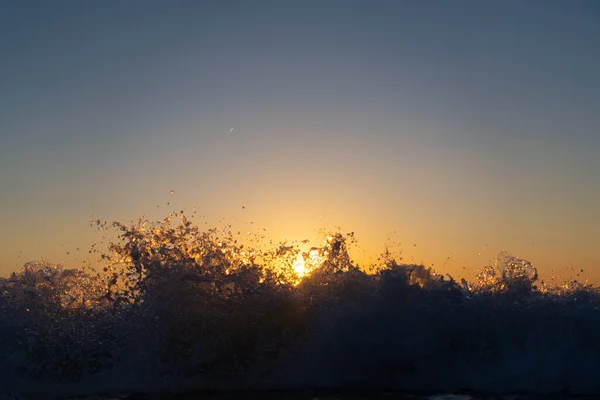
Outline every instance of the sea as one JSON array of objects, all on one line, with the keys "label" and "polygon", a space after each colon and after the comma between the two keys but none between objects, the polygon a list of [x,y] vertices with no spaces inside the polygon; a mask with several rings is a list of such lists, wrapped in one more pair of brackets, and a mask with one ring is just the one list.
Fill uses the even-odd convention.
[{"label": "sea", "polygon": [[306,250],[294,242],[251,246],[226,229],[202,229],[177,212],[160,221],[141,219],[129,223],[93,221],[96,229],[112,232],[115,238],[102,249],[93,245],[89,255],[98,259],[98,265],[87,264],[71,269],[42,260],[27,263],[18,271],[0,280],[0,399],[236,399],[455,399],[505,399],[592,398],[600,393],[600,291],[595,286],[574,281],[542,283],[533,264],[504,251],[471,282],[444,275],[422,265],[405,263],[386,252],[378,265],[367,272],[354,264],[348,252],[353,234],[330,233],[321,245]]}]

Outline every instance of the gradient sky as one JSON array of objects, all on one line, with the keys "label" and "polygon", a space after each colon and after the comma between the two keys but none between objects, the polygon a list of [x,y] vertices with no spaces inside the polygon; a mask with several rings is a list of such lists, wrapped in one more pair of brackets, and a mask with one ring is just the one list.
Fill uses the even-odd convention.
[{"label": "gradient sky", "polygon": [[552,270],[586,269],[586,277],[600,283],[600,4],[596,1],[422,1],[282,0],[154,1],[150,0],[54,1],[0,1],[0,275],[5,275],[37,257],[77,267],[98,235],[89,225],[90,218],[130,221],[144,212],[156,219],[175,209],[196,210],[210,226],[227,223],[264,228],[276,239],[317,238],[316,229],[336,227],[356,233],[363,258],[382,252],[386,243],[403,249],[406,259],[435,265],[438,270],[459,275],[482,267],[502,249],[532,261],[546,278]]}]

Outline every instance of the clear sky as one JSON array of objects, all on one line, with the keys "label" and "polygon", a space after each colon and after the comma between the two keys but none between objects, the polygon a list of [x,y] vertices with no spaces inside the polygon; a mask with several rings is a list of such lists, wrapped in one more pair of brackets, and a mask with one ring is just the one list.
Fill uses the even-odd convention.
[{"label": "clear sky", "polygon": [[38,256],[75,267],[96,237],[90,218],[130,221],[144,212],[156,219],[175,209],[196,210],[211,225],[230,224],[265,228],[275,239],[315,238],[315,230],[337,226],[355,232],[364,257],[382,252],[386,243],[400,243],[407,260],[423,261],[453,275],[480,268],[502,249],[535,262],[544,276],[552,269],[585,268],[587,276],[600,283],[600,4],[596,1],[428,1],[276,0],[155,1],[151,0],[53,1],[3,0],[0,5],[0,274],[5,275]]}]

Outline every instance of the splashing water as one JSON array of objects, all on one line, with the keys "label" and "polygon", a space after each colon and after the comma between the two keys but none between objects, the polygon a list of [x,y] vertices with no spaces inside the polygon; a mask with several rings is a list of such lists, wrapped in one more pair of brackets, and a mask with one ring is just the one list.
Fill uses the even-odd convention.
[{"label": "splashing water", "polygon": [[100,257],[105,266],[100,272],[88,267],[77,271],[43,261],[25,264],[20,271],[0,280],[0,388],[4,391],[49,391],[72,394],[129,391],[194,390],[206,389],[373,388],[412,391],[451,391],[466,389],[487,392],[600,392],[600,385],[594,373],[600,366],[600,326],[599,293],[594,287],[573,282],[559,286],[537,285],[537,269],[529,262],[501,251],[493,266],[485,267],[476,281],[458,283],[423,266],[400,264],[387,253],[377,273],[367,274],[353,264],[347,252],[354,235],[330,234],[323,246],[302,252],[297,245],[284,243],[267,250],[239,243],[231,231],[201,230],[180,213],[155,223],[142,218],[132,225],[95,221],[99,229],[114,229],[117,236]]}]

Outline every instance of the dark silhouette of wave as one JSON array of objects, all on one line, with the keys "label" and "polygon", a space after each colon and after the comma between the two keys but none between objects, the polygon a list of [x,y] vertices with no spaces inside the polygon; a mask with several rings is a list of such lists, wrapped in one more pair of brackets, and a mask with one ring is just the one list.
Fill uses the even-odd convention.
[{"label": "dark silhouette of wave", "polygon": [[[0,387],[2,392],[36,392],[72,394],[123,392],[328,388],[393,390],[417,392],[470,390],[488,393],[600,393],[600,326],[599,293],[594,287],[573,282],[553,286],[538,283],[537,270],[527,261],[502,252],[494,266],[486,267],[475,282],[457,281],[420,265],[401,265],[388,254],[383,256],[383,267],[369,275],[353,265],[346,248],[352,235],[331,234],[324,245],[302,255],[310,272],[302,278],[293,271],[300,252],[297,246],[282,244],[268,251],[246,248],[229,235],[221,235],[215,230],[202,231],[180,214],[176,224],[169,218],[155,224],[142,219],[132,226],[112,223],[119,236],[101,256],[106,266],[102,272],[91,269],[71,270],[42,261],[28,263],[18,272],[0,281]],[[99,229],[110,229],[111,225],[98,221]]]}]

